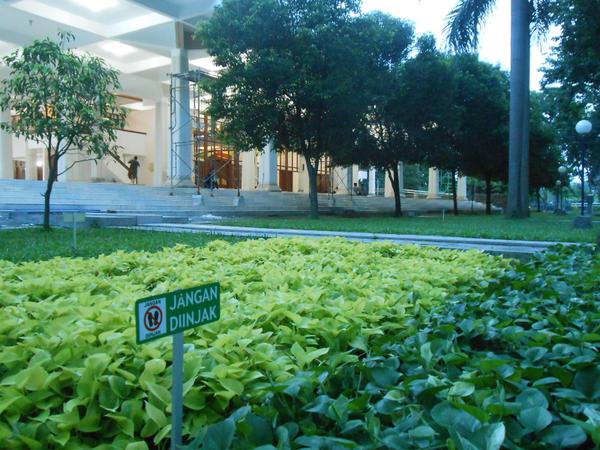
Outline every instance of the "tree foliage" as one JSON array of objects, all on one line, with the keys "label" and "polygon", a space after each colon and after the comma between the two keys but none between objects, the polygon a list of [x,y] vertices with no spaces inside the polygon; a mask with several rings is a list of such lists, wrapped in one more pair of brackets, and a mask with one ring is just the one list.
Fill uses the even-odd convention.
[{"label": "tree foliage", "polygon": [[560,147],[556,145],[556,133],[552,126],[548,121],[544,115],[541,94],[535,92],[531,99],[532,110],[531,117],[531,134],[530,147],[531,155],[530,178],[531,187],[536,191],[541,188],[553,188],[559,176],[558,168],[561,161]]},{"label": "tree foliage", "polygon": [[594,101],[600,93],[600,0],[555,0],[552,9],[552,20],[561,27],[561,33],[555,40],[555,46],[548,62],[550,67],[545,71],[545,84],[559,84],[570,93],[572,97],[578,97],[580,101]]},{"label": "tree foliage", "polygon": [[456,174],[461,171],[461,155],[456,138],[460,125],[459,106],[456,102],[456,88],[457,78],[452,66],[450,58],[437,50],[433,37],[425,36],[419,40],[419,53],[414,59],[406,64],[404,76],[404,85],[410,99],[411,109],[408,113],[408,128],[416,143],[422,158],[429,166],[447,170],[452,173],[452,184],[454,213],[458,215],[458,208],[456,190]]},{"label": "tree foliage", "polygon": [[59,160],[68,153],[80,150],[86,151],[92,159],[100,158],[108,152],[116,150],[116,129],[124,127],[126,113],[117,104],[113,91],[119,87],[118,72],[107,66],[102,59],[86,55],[80,55],[65,47],[74,37],[67,33],[60,33],[58,43],[48,38],[38,40],[4,58],[4,62],[9,70],[9,76],[0,82],[0,109],[9,109],[15,113],[15,119],[8,123],[0,123],[2,129],[17,136],[43,143],[49,168],[49,173],[45,195],[44,228],[49,229],[50,200],[53,184],[60,175],[72,167],[76,161],[59,173]]},{"label": "tree foliage", "polygon": [[354,128],[363,103],[362,97],[365,69],[361,28],[356,24],[361,2],[357,0],[344,1],[340,0],[226,0],[215,9],[212,19],[200,26],[199,35],[218,65],[225,67],[218,79],[206,87],[212,96],[210,114],[224,120],[223,132],[239,150],[253,150],[273,141],[277,149],[294,151],[305,157],[309,176],[309,193],[312,217],[318,217],[317,188],[317,170],[322,158],[344,152],[354,144]]},{"label": "tree foliage", "polygon": [[[509,194],[506,212],[508,217],[523,218],[529,215],[529,104],[530,37],[533,30],[543,34],[547,30],[551,20],[550,10],[554,0],[513,0],[511,4],[511,82],[509,129]],[[461,52],[476,50],[478,45],[478,35],[485,20],[496,4],[496,0],[457,0],[456,6],[449,15],[446,30],[449,42],[452,47]]]},{"label": "tree foliage", "polygon": [[555,142],[560,148],[561,158],[565,160],[570,172],[580,174],[582,138],[575,132],[575,125],[579,120],[586,118],[592,122],[593,128],[591,135],[585,138],[588,151],[586,158],[586,179],[596,188],[600,183],[600,140],[597,136],[600,128],[600,110],[596,109],[593,104],[585,101],[584,97],[572,96],[568,86],[546,86],[543,90],[540,98],[541,106],[544,115],[552,126]]},{"label": "tree foliage", "polygon": [[[497,0],[457,0],[456,4],[448,16],[448,22],[445,29],[448,41],[452,47],[462,52],[467,52],[477,50],[479,43],[479,34],[486,20],[492,12],[497,3]],[[522,0],[529,4],[531,30],[541,35],[545,34],[553,20],[552,10],[557,0]],[[588,0],[580,0],[579,1],[585,2]]]},{"label": "tree foliage", "polygon": [[416,148],[408,133],[405,117],[410,113],[411,105],[406,102],[406,90],[403,85],[403,65],[407,60],[413,41],[413,27],[404,21],[379,13],[366,16],[361,22],[364,31],[365,43],[371,47],[369,76],[366,85],[367,92],[365,108],[358,129],[356,144],[342,161],[357,162],[383,169],[387,174],[393,187],[395,202],[395,215],[402,215],[398,165],[402,162],[414,162],[416,158]]},{"label": "tree foliage", "polygon": [[508,165],[508,125],[509,103],[509,83],[507,74],[497,67],[480,61],[473,55],[459,55],[454,58],[454,67],[457,78],[457,87],[456,102],[460,107],[460,126],[456,139],[461,155],[461,169],[464,174],[485,180],[486,189],[486,213],[491,215],[491,197],[492,181],[506,181]]},{"label": "tree foliage", "polygon": [[446,168],[454,163],[446,163],[455,158],[448,154],[448,146],[453,144],[452,138],[457,127],[456,105],[454,101],[455,87],[455,77],[448,59],[437,50],[435,41],[432,36],[427,35],[420,38],[417,45],[418,52],[416,56],[407,62],[402,69],[402,86],[406,110],[406,125],[408,132],[412,137],[419,152],[419,158],[430,165],[442,168]]},{"label": "tree foliage", "polygon": [[562,33],[556,39],[552,54],[548,61],[548,67],[545,71],[543,83],[544,99],[544,111],[551,119],[554,128],[557,132],[557,139],[563,150],[571,168],[578,170],[581,163],[580,138],[575,134],[574,127],[579,120],[586,118],[592,121],[594,131],[588,139],[589,152],[587,166],[589,180],[594,186],[600,182],[600,140],[595,137],[600,126],[600,0],[556,0],[552,9],[553,21],[562,28]]}]

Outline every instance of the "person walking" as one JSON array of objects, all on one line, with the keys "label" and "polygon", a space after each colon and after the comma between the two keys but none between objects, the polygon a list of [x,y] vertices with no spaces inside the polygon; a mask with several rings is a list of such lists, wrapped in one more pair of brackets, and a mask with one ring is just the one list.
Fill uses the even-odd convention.
[{"label": "person walking", "polygon": [[128,174],[129,178],[130,179],[132,184],[138,184],[138,169],[140,166],[140,164],[136,155],[133,159],[128,162],[129,166]]}]

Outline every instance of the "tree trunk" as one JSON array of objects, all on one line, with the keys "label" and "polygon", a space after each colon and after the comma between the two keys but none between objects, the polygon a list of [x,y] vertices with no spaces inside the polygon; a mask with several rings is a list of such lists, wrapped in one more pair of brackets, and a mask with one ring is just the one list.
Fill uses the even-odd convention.
[{"label": "tree trunk", "polygon": [[525,218],[529,216],[529,99],[530,53],[530,8],[528,0],[511,0],[511,62],[510,95],[509,153],[509,182],[508,199],[506,213],[508,218]]},{"label": "tree trunk", "polygon": [[397,217],[402,217],[401,195],[399,183],[399,175],[398,166],[396,163],[392,168],[387,170],[388,176],[391,182],[394,193],[395,207],[395,211],[394,215]]},{"label": "tree trunk", "polygon": [[455,216],[459,215],[457,196],[457,182],[456,177],[457,173],[454,169],[451,173],[452,194],[453,196],[453,212]]},{"label": "tree trunk", "polygon": [[492,207],[491,192],[492,187],[491,184],[491,176],[487,175],[486,175],[485,179],[486,189],[486,215],[490,215],[492,214],[491,205]]},{"label": "tree trunk", "polygon": [[50,201],[53,185],[57,178],[58,162],[58,155],[53,155],[51,149],[48,149],[47,152],[49,172],[47,181],[47,185],[45,193],[43,194],[44,198],[44,210],[43,229],[47,231],[51,230],[50,223]]},{"label": "tree trunk", "polygon": [[541,212],[541,196],[539,187],[536,191],[537,213]]},{"label": "tree trunk", "polygon": [[307,169],[309,177],[309,191],[310,213],[310,217],[313,219],[319,219],[318,198],[317,173],[318,171],[318,159],[313,163],[312,158],[307,157],[306,159]]}]

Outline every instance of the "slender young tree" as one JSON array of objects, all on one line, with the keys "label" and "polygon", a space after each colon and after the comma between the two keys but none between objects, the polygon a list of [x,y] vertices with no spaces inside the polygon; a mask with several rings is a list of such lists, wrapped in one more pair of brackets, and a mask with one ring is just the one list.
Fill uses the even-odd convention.
[{"label": "slender young tree", "polygon": [[[125,126],[125,110],[118,106],[114,93],[119,87],[118,72],[107,66],[102,59],[85,55],[79,55],[65,47],[74,37],[67,33],[59,33],[58,43],[48,38],[37,40],[3,59],[9,71],[9,76],[0,82],[0,108],[15,111],[15,121],[0,124],[3,130],[44,144],[49,171],[44,199],[44,229],[50,230],[50,202],[53,186],[58,177],[79,162],[93,160],[116,151],[116,130]],[[67,153],[83,151],[90,157],[74,161],[63,170],[59,170],[59,162]]]},{"label": "slender young tree", "polygon": [[[531,30],[545,31],[549,25],[551,0],[511,0],[511,59],[509,141],[509,190],[506,216],[513,218],[524,218],[529,216],[529,96],[530,50]],[[458,51],[471,51],[477,49],[479,31],[485,19],[496,4],[496,0],[458,0],[457,4],[448,17],[447,31],[449,43]]]}]

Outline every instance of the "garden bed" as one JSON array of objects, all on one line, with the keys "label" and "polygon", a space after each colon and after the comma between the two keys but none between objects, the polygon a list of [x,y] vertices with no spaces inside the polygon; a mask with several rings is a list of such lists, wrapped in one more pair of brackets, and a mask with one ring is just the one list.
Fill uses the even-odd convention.
[{"label": "garden bed", "polygon": [[96,258],[55,258],[45,262],[16,264],[0,260],[0,345],[0,441],[9,448],[167,448],[170,429],[171,341],[165,338],[142,346],[136,345],[132,306],[138,298],[219,280],[222,287],[221,321],[186,333],[184,437],[196,448],[435,448],[485,449],[510,448],[557,448],[568,445],[592,448],[598,437],[598,347],[600,338],[597,285],[600,262],[587,250],[566,249],[520,266],[477,252],[444,251],[383,243],[364,244],[342,240],[271,239],[230,243],[215,241],[202,248],[179,246],[155,253],[119,252]]}]

